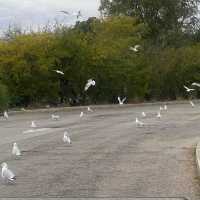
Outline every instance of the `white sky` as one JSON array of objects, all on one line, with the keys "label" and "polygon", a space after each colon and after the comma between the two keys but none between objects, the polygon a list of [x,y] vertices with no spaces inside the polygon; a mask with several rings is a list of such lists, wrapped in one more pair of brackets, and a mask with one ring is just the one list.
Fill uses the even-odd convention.
[{"label": "white sky", "polygon": [[100,0],[0,0],[0,31],[7,29],[10,23],[12,25],[14,24],[22,27],[26,29],[31,26],[34,28],[47,24],[48,21],[51,22],[55,21],[56,18],[59,22],[67,24],[73,24],[76,20],[76,16],[68,16],[61,13],[60,10],[65,10],[72,13],[81,10],[84,20],[90,17],[99,15],[98,10]]}]

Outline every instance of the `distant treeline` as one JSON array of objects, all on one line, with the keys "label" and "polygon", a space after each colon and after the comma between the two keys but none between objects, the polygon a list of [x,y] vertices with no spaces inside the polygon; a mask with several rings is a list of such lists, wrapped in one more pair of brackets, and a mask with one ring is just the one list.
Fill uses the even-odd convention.
[{"label": "distant treeline", "polygon": [[[129,102],[136,102],[152,100],[174,100],[180,98],[187,98],[183,85],[189,85],[193,82],[200,82],[200,33],[198,27],[199,21],[195,18],[191,18],[195,16],[195,7],[186,13],[181,10],[179,16],[171,16],[167,14],[168,8],[166,2],[178,2],[178,0],[168,1],[156,0],[151,1],[163,3],[163,4],[141,5],[143,14],[129,6],[122,8],[119,0],[113,0],[111,4],[110,1],[103,1],[100,9],[102,13],[101,19],[91,18],[84,22],[77,22],[74,27],[57,26],[53,29],[48,29],[35,33],[23,33],[21,31],[10,28],[0,43],[0,104],[2,109],[11,106],[49,105],[55,105],[63,103],[73,105],[108,103],[113,103],[117,102],[117,96],[127,96]],[[91,88],[86,92],[84,92],[84,86],[89,78],[96,80],[96,86]],[[59,69],[66,74],[63,76],[54,72],[55,69]],[[135,45],[140,45],[138,52],[131,50]],[[195,92],[194,96],[198,98],[199,92]],[[146,11],[151,11],[155,8],[152,14]],[[156,10],[158,15],[153,15]],[[144,0],[140,2],[152,2]],[[116,7],[118,2],[119,7]],[[169,5],[172,10],[172,5]]]}]

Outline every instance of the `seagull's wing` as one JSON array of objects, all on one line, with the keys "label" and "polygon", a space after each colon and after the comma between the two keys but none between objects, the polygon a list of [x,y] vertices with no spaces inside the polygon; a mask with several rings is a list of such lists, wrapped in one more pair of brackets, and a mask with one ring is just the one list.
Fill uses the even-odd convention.
[{"label": "seagull's wing", "polygon": [[126,100],[126,96],[125,98],[123,98],[122,102],[123,104]]},{"label": "seagull's wing", "polygon": [[118,99],[119,104],[122,103],[121,98],[119,96]]},{"label": "seagull's wing", "polygon": [[193,85],[191,86],[195,86],[200,87],[200,84],[195,82],[191,84]]},{"label": "seagull's wing", "polygon": [[184,88],[187,90],[191,90],[189,88],[184,85]]}]

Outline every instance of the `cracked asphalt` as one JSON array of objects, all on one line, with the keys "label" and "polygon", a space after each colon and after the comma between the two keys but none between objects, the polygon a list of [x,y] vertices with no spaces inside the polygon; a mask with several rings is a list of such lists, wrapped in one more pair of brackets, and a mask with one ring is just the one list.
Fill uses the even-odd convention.
[{"label": "cracked asphalt", "polygon": [[[200,200],[200,189],[195,160],[195,147],[200,138],[200,104],[193,108],[189,104],[184,104],[168,105],[168,111],[163,111],[161,120],[156,118],[156,114],[159,109],[160,105],[143,105],[133,106],[131,105],[103,107],[95,107],[93,114],[88,112],[86,107],[69,111],[63,111],[55,112],[62,117],[59,121],[52,121],[50,116],[52,113],[50,110],[46,112],[32,112],[14,114],[10,116],[8,121],[0,119],[0,162],[7,162],[10,169],[14,171],[17,177],[16,184],[12,185],[5,185],[1,180],[0,187],[0,198],[81,198],[118,198],[122,199],[133,198],[137,199],[142,198],[141,200],[149,198],[159,200],[177,199]],[[11,155],[12,146],[12,142],[17,142],[23,154],[18,160]],[[62,139],[64,131],[68,131],[72,141],[71,145],[63,143]],[[140,128],[136,127],[135,122],[136,116],[144,122],[145,126]],[[38,126],[34,132],[29,132],[32,119]],[[147,117],[142,119],[141,112],[144,111],[147,113]],[[85,112],[83,118],[79,117],[81,111]]]}]

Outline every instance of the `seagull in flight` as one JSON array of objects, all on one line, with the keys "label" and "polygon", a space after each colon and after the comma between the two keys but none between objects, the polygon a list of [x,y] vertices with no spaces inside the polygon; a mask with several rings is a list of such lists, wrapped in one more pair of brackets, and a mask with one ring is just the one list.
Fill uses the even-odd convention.
[{"label": "seagull in flight", "polygon": [[59,11],[67,15],[69,15],[71,14],[67,11],[63,10]]},{"label": "seagull in flight", "polygon": [[139,45],[135,45],[134,47],[130,47],[129,50],[136,52],[138,52],[140,47],[142,46]]},{"label": "seagull in flight", "polygon": [[61,116],[52,114],[51,117],[51,119],[56,121],[60,119],[60,117]]},{"label": "seagull in flight", "polygon": [[118,101],[120,105],[123,105],[126,100],[126,97],[121,100],[121,99],[118,95]]},{"label": "seagull in flight", "polygon": [[87,91],[91,86],[95,86],[96,84],[95,80],[91,79],[89,79],[86,84],[84,90]]},{"label": "seagull in flight", "polygon": [[12,154],[15,156],[21,156],[21,152],[17,144],[18,143],[13,143]]},{"label": "seagull in flight", "polygon": [[186,92],[188,92],[188,93],[192,91],[195,91],[195,89],[188,88],[188,87],[184,85],[185,90],[186,88]]},{"label": "seagull in flight", "polygon": [[3,180],[7,183],[14,183],[16,179],[16,177],[14,173],[9,169],[8,168],[7,162],[6,164],[5,162],[1,164],[2,169],[1,176]]},{"label": "seagull in flight", "polygon": [[66,143],[71,144],[71,140],[69,136],[67,131],[65,131],[64,134],[63,139],[64,143]]},{"label": "seagull in flight", "polygon": [[58,74],[65,75],[63,74],[65,73],[60,70],[52,70]]},{"label": "seagull in flight", "polygon": [[198,83],[194,82],[193,84],[192,82],[192,86],[195,86],[200,87],[200,83]]}]

